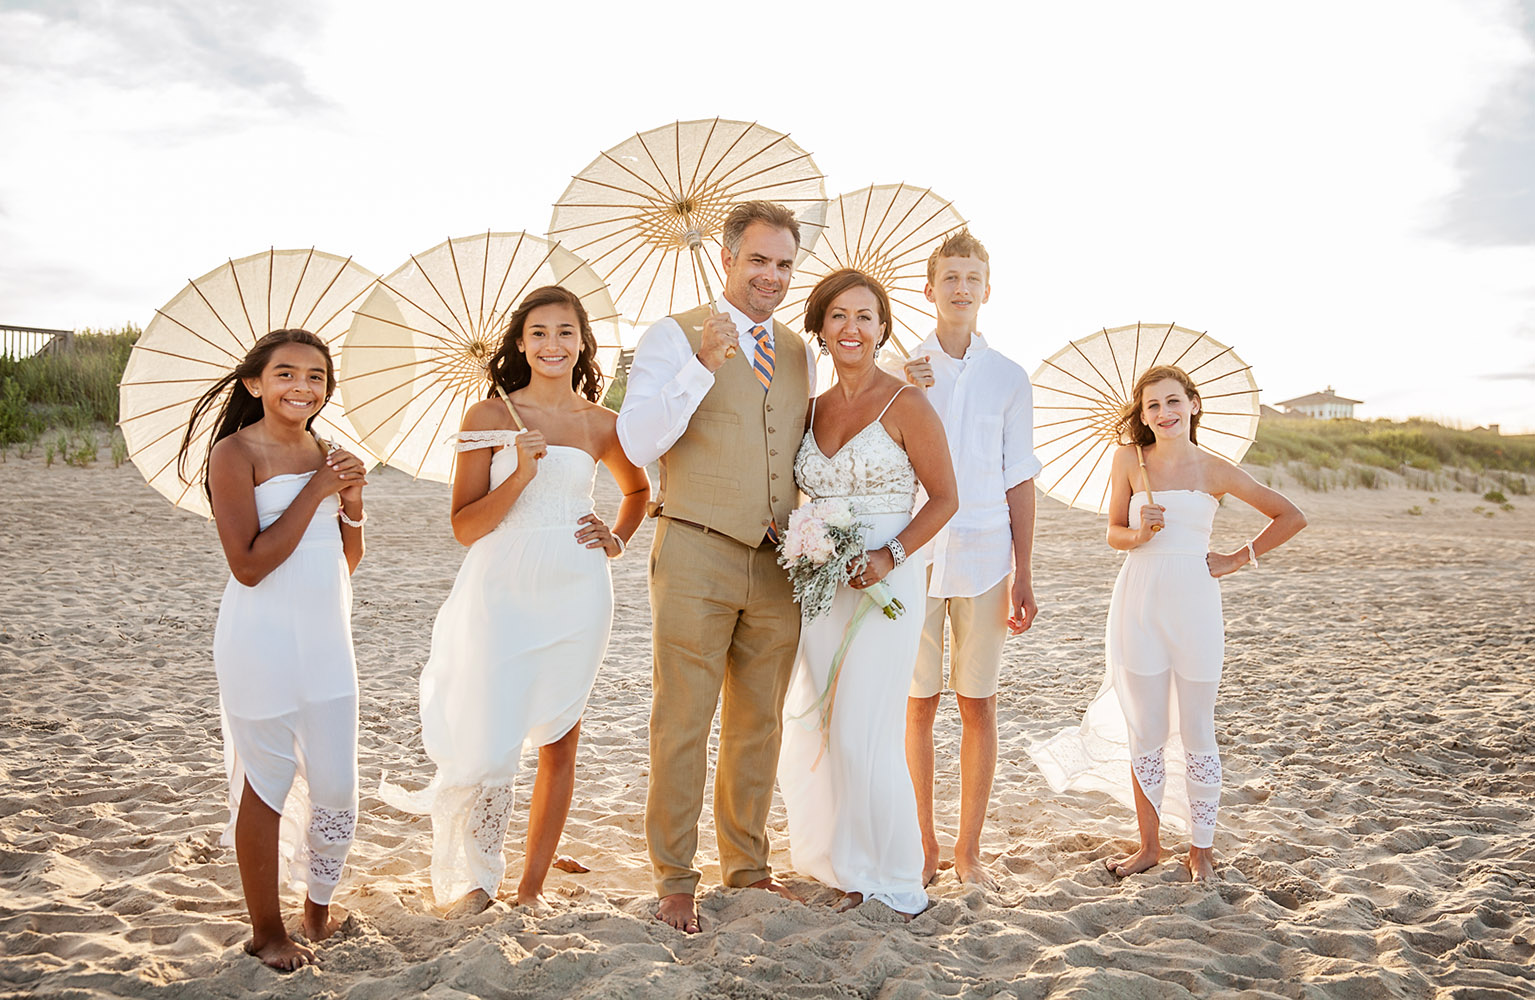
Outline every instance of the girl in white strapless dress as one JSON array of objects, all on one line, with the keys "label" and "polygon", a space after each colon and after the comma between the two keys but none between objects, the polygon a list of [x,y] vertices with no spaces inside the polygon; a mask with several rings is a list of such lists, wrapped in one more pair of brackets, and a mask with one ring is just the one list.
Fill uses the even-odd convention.
[{"label": "girl in white strapless dress", "polygon": [[[614,412],[597,405],[600,377],[595,364],[595,339],[578,297],[551,285],[528,294],[511,317],[501,347],[490,362],[490,378],[508,397],[492,396],[468,409],[458,440],[451,516],[455,536],[470,549],[434,625],[431,654],[420,679],[423,743],[437,770],[428,788],[414,794],[384,783],[382,797],[399,808],[431,814],[433,831],[431,878],[435,900],[453,915],[480,912],[495,898],[506,870],[504,843],[513,804],[513,784],[524,747],[539,747],[523,871],[515,902],[544,908],[543,888],[572,798],[580,719],[607,646],[614,604],[607,560],[619,556],[642,518],[650,487],[644,471],[629,463],[617,441]],[[593,511],[592,488],[598,460],[607,465],[625,494],[612,531]]]},{"label": "girl in white strapless dress", "polygon": [[[314,960],[312,945],[327,938],[339,924],[328,912],[355,829],[357,810],[357,684],[350,626],[351,575],[362,555],[364,463],[340,449],[327,453],[308,428],[335,387],[332,359],[323,341],[304,330],[280,330],[260,338],[243,361],[196,403],[182,447],[182,460],[215,406],[228,394],[216,419],[204,476],[221,544],[231,569],[213,638],[232,817],[223,840],[235,847],[254,936],[246,949],[277,969],[290,970]],[[278,891],[279,851],[293,880],[307,887],[302,929],[308,944],[291,939],[282,921]]]},{"label": "girl in white strapless dress", "polygon": [[[878,283],[857,271],[843,270],[825,277],[807,299],[806,328],[827,347],[837,372],[837,383],[815,400],[795,464],[796,482],[811,500],[844,496],[863,525],[867,563],[856,568],[825,614],[805,621],[785,703],[778,781],[788,817],[791,857],[795,870],[846,893],[849,907],[873,898],[906,915],[919,913],[929,904],[923,879],[923,854],[914,788],[906,765],[904,741],[906,703],[921,634],[924,599],[920,561],[905,561],[942,527],[958,507],[958,494],[940,419],[920,393],[874,366],[875,354],[891,327],[888,299]],[[827,688],[831,666],[861,605],[871,602],[862,590],[883,580],[907,610],[893,621],[878,613],[867,614],[846,647],[825,734],[816,707]],[[919,480],[929,498],[913,516],[912,509]]]},{"label": "girl in white strapless dress", "polygon": [[[1256,482],[1239,467],[1195,446],[1201,403],[1198,389],[1180,368],[1159,365],[1142,374],[1121,417],[1122,446],[1113,458],[1108,543],[1127,554],[1112,594],[1106,631],[1106,675],[1079,728],[1066,730],[1028,751],[1055,790],[1103,790],[1135,808],[1141,841],[1138,851],[1106,863],[1120,877],[1149,869],[1161,861],[1160,820],[1167,816],[1192,834],[1186,866],[1196,881],[1213,875],[1212,851],[1222,774],[1214,727],[1214,706],[1222,668],[1224,640],[1219,579],[1273,549],[1304,527],[1306,518],[1285,496]],[[1221,496],[1233,495],[1272,518],[1268,526],[1242,548],[1228,555],[1209,551],[1211,529]],[[1182,774],[1185,797],[1164,802],[1164,790]],[[1128,786],[1123,780],[1126,761],[1132,776]]]}]

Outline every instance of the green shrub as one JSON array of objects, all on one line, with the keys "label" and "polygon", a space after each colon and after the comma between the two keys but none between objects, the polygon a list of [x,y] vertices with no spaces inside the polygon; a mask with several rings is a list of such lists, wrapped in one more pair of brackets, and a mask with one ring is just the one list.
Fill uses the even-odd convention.
[{"label": "green shrub", "polygon": [[1507,502],[1507,497],[1500,491],[1494,489],[1486,492],[1483,496],[1484,499],[1492,503],[1503,504]]},{"label": "green shrub", "polygon": [[51,427],[66,427],[80,434],[97,424],[116,424],[118,417],[118,387],[131,350],[141,331],[130,324],[121,330],[97,331],[86,330],[74,335],[71,350],[19,359],[0,358],[0,446],[32,441]]}]

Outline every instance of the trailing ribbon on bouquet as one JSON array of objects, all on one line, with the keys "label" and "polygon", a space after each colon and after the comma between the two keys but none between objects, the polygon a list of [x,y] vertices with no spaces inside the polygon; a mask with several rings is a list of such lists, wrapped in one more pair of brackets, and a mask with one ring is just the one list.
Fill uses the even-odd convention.
[{"label": "trailing ribbon on bouquet", "polygon": [[842,640],[834,656],[824,690],[806,711],[791,718],[796,721],[817,714],[817,725],[821,734],[821,746],[809,770],[814,771],[829,748],[830,728],[837,689],[845,659],[853,641],[869,612],[877,608],[893,619],[905,610],[903,604],[894,597],[888,585],[882,580],[863,589],[858,607],[845,626]]}]

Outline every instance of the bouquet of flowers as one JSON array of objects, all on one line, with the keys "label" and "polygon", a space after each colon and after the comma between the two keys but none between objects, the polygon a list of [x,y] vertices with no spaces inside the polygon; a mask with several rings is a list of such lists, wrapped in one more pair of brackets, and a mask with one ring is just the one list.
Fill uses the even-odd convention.
[{"label": "bouquet of flowers", "polygon": [[[787,569],[793,588],[795,601],[801,604],[804,620],[809,621],[823,614],[830,608],[838,587],[846,584],[868,563],[864,552],[863,533],[869,526],[855,520],[851,506],[845,498],[832,497],[813,501],[794,510],[790,515],[788,527],[780,545],[778,562]],[[862,591],[892,620],[905,609],[882,580]]]},{"label": "bouquet of flowers", "polygon": [[[786,568],[793,585],[794,599],[801,604],[803,618],[807,622],[827,612],[838,589],[867,565],[863,537],[868,525],[855,521],[850,503],[844,498],[823,498],[793,510],[779,550],[779,563]],[[860,602],[844,630],[842,641],[834,656],[824,688],[809,709],[796,719],[814,715],[822,736],[821,749],[811,767],[813,771],[829,748],[830,726],[841,667],[868,611],[878,607],[889,619],[895,619],[905,608],[882,580],[860,591],[869,600]]]}]

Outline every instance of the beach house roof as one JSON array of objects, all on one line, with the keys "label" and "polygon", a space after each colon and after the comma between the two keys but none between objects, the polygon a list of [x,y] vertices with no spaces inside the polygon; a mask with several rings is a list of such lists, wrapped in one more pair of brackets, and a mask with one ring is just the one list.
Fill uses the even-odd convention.
[{"label": "beach house roof", "polygon": [[1323,391],[1314,393],[1280,402],[1276,405],[1283,407],[1296,407],[1321,405],[1330,403],[1351,404],[1360,404],[1364,401],[1339,396],[1334,391],[1333,387],[1329,386]]}]

